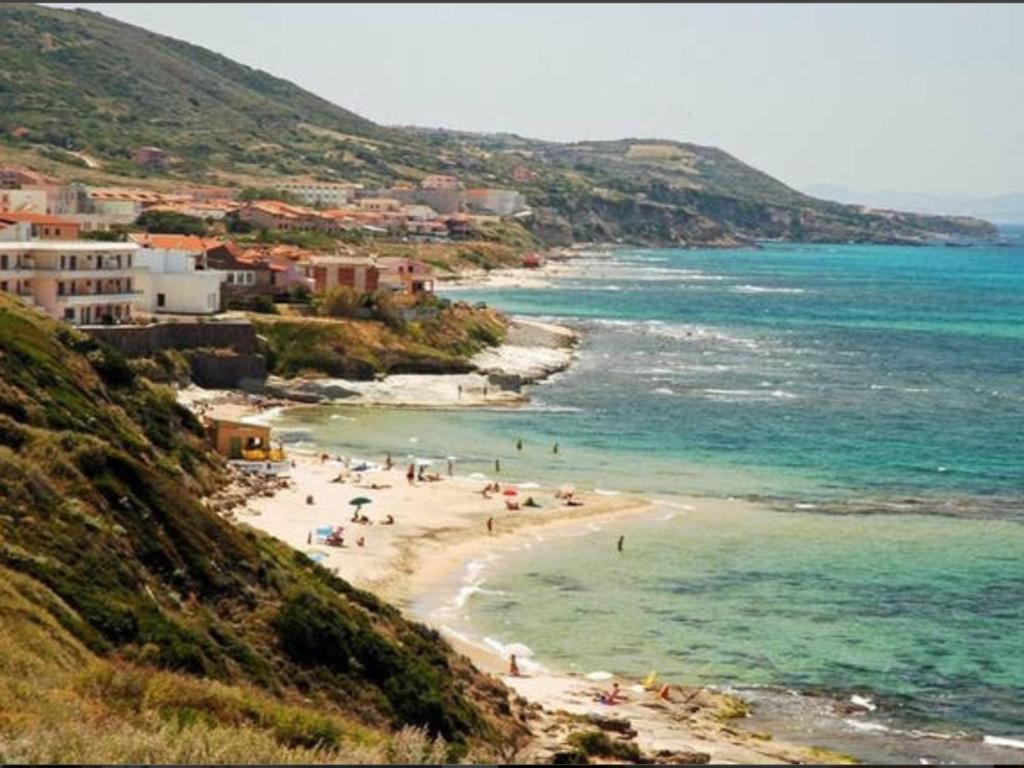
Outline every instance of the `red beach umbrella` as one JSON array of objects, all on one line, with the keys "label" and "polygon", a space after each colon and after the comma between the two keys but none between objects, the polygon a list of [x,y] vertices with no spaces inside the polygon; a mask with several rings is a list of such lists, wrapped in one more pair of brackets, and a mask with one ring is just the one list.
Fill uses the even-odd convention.
[{"label": "red beach umbrella", "polygon": [[518,491],[513,488],[508,488],[503,491],[503,495],[508,496],[514,496],[518,495]]}]

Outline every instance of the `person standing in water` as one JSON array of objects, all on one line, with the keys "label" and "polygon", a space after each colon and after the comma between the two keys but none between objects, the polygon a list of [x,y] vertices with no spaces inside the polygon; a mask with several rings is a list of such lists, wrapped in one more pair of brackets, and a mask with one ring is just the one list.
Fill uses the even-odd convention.
[{"label": "person standing in water", "polygon": [[495,474],[500,473],[500,461],[499,459],[495,459]]},{"label": "person standing in water", "polygon": [[413,485],[415,478],[415,470],[413,464],[409,464],[406,474],[407,480],[409,485]]},{"label": "person standing in water", "polygon": [[556,443],[553,446],[552,452],[557,455],[559,452],[559,445],[560,444]]},{"label": "person standing in water", "polygon": [[517,441],[516,445],[517,451],[521,451],[523,446],[523,443],[521,438],[520,437]]},{"label": "person standing in water", "polygon": [[450,458],[447,461],[447,474],[450,476],[454,475],[453,474],[453,462]]},{"label": "person standing in water", "polygon": [[617,545],[617,549],[619,553],[623,553],[624,539],[624,535],[620,535]]},{"label": "person standing in water", "polygon": [[516,655],[511,653],[510,658],[509,672],[510,676],[515,676],[517,677],[521,675],[521,673],[517,663]]}]

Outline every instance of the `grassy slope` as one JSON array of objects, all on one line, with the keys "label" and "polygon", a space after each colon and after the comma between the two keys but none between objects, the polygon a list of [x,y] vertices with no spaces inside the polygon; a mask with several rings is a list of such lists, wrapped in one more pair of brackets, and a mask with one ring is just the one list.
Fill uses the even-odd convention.
[{"label": "grassy slope", "polygon": [[257,315],[250,316],[264,342],[270,369],[274,374],[289,377],[307,374],[368,380],[378,374],[421,372],[464,372],[469,370],[468,358],[485,347],[503,340],[507,327],[506,320],[494,310],[479,310],[457,305],[441,312],[437,317],[407,323],[399,328],[393,328],[381,322],[364,320],[302,319]]},{"label": "grassy slope", "polygon": [[[252,755],[272,762],[287,749],[347,749],[365,745],[387,751],[390,732],[406,725],[419,726],[454,743],[459,753],[473,745],[500,745],[520,733],[508,715],[506,692],[453,654],[439,637],[272,539],[226,522],[203,509],[200,494],[220,482],[222,464],[204,448],[197,422],[174,402],[171,392],[136,378],[120,358],[78,334],[0,295],[0,585],[0,622],[8,647],[0,659],[0,761],[56,726],[53,720],[67,714],[69,744],[100,733],[112,740],[102,760],[175,761],[173,734],[185,727],[184,744],[203,742],[201,728],[210,731],[228,759],[245,762],[251,755],[232,750],[248,742],[237,729],[259,732]],[[65,754],[56,751],[23,753],[46,760]],[[154,751],[132,752],[148,739]]]},{"label": "grassy slope", "polygon": [[[256,185],[261,177],[306,173],[373,184],[418,179],[432,172],[456,172],[468,183],[518,187],[540,212],[535,228],[548,241],[627,239],[635,242],[731,245],[757,237],[807,241],[891,241],[940,235],[985,237],[994,231],[977,220],[909,215],[880,215],[808,197],[715,148],[654,139],[554,144],[503,134],[488,135],[446,131],[382,128],[281,79],[236,63],[218,54],[86,11],[67,11],[27,5],[4,5],[0,13],[0,153],[52,172],[62,167],[64,176],[98,180],[148,175],[147,182],[159,186],[171,178]],[[169,174],[147,174],[130,163],[131,150],[144,143],[168,148],[175,159]],[[86,170],[59,148],[82,150],[102,162],[102,170]],[[537,172],[536,180],[517,184],[511,173],[520,164]],[[11,140],[10,130],[23,125],[32,131],[28,140]]]}]

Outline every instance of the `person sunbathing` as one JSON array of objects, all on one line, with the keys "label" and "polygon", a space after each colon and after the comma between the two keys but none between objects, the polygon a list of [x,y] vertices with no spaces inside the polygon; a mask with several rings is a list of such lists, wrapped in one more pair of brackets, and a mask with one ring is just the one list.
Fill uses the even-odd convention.
[{"label": "person sunbathing", "polygon": [[566,501],[566,506],[575,507],[579,507],[584,505],[584,502],[571,498]]},{"label": "person sunbathing", "polygon": [[395,523],[394,517],[390,514],[388,514],[385,519],[381,524],[384,525],[394,525]]},{"label": "person sunbathing", "polygon": [[615,705],[620,703],[625,700],[621,692],[619,684],[616,681],[610,691],[601,693],[596,700],[603,704],[610,705]]},{"label": "person sunbathing", "polygon": [[361,536],[357,539],[357,546],[362,547],[366,546],[365,545],[365,538]]},{"label": "person sunbathing", "polygon": [[516,511],[520,509],[520,504],[511,500],[506,500],[506,507],[508,511]]}]

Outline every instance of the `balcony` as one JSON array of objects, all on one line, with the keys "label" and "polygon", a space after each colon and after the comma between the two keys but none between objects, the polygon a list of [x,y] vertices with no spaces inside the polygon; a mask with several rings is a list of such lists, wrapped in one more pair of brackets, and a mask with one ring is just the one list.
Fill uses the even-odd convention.
[{"label": "balcony", "polygon": [[77,306],[137,301],[143,295],[143,291],[122,291],[106,293],[102,292],[57,295],[57,303],[69,306]]},{"label": "balcony", "polygon": [[46,267],[29,268],[42,276],[65,279],[77,279],[123,277],[128,277],[149,273],[148,268],[140,267],[105,267],[97,269]]}]

